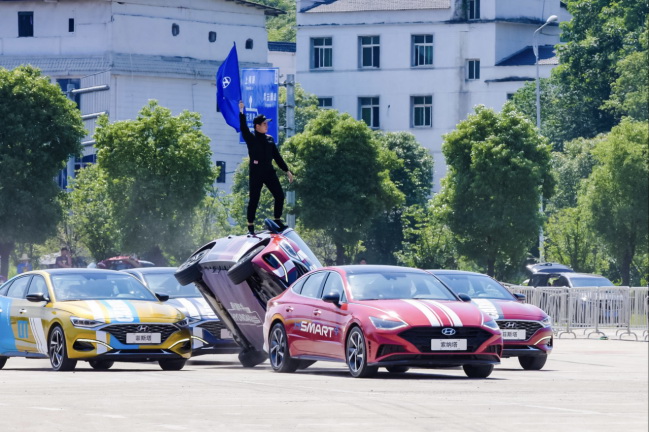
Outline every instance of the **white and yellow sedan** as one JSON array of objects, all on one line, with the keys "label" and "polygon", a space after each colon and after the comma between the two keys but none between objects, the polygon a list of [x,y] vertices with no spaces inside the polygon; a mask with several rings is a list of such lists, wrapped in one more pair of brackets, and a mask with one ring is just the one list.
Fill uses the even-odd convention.
[{"label": "white and yellow sedan", "polygon": [[188,321],[182,313],[172,306],[163,304],[167,296],[154,294],[132,276],[116,271],[89,269],[51,269],[20,274],[0,286],[0,369],[4,366],[9,357],[49,358],[52,368],[58,371],[73,371],[78,361],[86,361],[96,370],[107,370],[116,361],[138,362],[157,361],[163,370],[180,370],[191,356],[192,346]]}]

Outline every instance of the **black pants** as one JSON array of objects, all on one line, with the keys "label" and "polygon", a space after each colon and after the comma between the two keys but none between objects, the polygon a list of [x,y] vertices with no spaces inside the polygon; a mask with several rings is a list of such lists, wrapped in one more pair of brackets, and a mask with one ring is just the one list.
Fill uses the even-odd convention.
[{"label": "black pants", "polygon": [[266,185],[274,198],[274,219],[280,219],[283,213],[284,199],[284,194],[279,180],[275,171],[273,170],[265,172],[256,172],[251,170],[249,177],[249,201],[247,211],[247,219],[248,223],[254,223],[256,213],[263,185]]}]

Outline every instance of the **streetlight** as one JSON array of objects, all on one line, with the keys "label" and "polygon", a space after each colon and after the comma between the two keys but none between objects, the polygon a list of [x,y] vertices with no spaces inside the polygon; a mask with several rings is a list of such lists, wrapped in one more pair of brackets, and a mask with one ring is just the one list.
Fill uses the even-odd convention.
[{"label": "streetlight", "polygon": [[[557,15],[551,15],[542,26],[535,30],[533,37],[533,51],[535,56],[536,78],[536,122],[537,128],[540,132],[541,122],[540,97],[539,61],[538,44],[538,35],[541,30],[549,24],[558,20]],[[544,256],[544,239],[543,228],[541,224],[539,235],[539,260],[543,262]],[[540,201],[540,211],[543,212],[543,198],[541,194]]]}]

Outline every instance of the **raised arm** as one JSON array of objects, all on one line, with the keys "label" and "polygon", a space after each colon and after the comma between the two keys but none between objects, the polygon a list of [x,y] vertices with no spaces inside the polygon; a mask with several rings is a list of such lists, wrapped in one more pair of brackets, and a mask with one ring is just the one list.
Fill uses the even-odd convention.
[{"label": "raised arm", "polygon": [[240,121],[240,129],[245,142],[249,145],[254,141],[254,135],[250,131],[248,127],[244,110],[245,107],[243,101],[239,101],[239,107],[240,113],[239,117]]}]

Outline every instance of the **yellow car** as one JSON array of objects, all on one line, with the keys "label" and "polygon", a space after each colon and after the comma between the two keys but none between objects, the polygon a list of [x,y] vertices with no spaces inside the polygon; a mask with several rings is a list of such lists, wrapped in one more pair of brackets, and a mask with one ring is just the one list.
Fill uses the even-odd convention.
[{"label": "yellow car", "polygon": [[163,303],[168,297],[152,293],[134,277],[119,271],[88,269],[51,269],[20,274],[0,286],[0,369],[4,366],[8,357],[49,358],[52,368],[57,371],[73,371],[78,361],[88,361],[93,369],[106,370],[116,361],[157,361],[163,370],[181,370],[191,355],[191,336],[187,320],[183,314],[173,307]]}]

